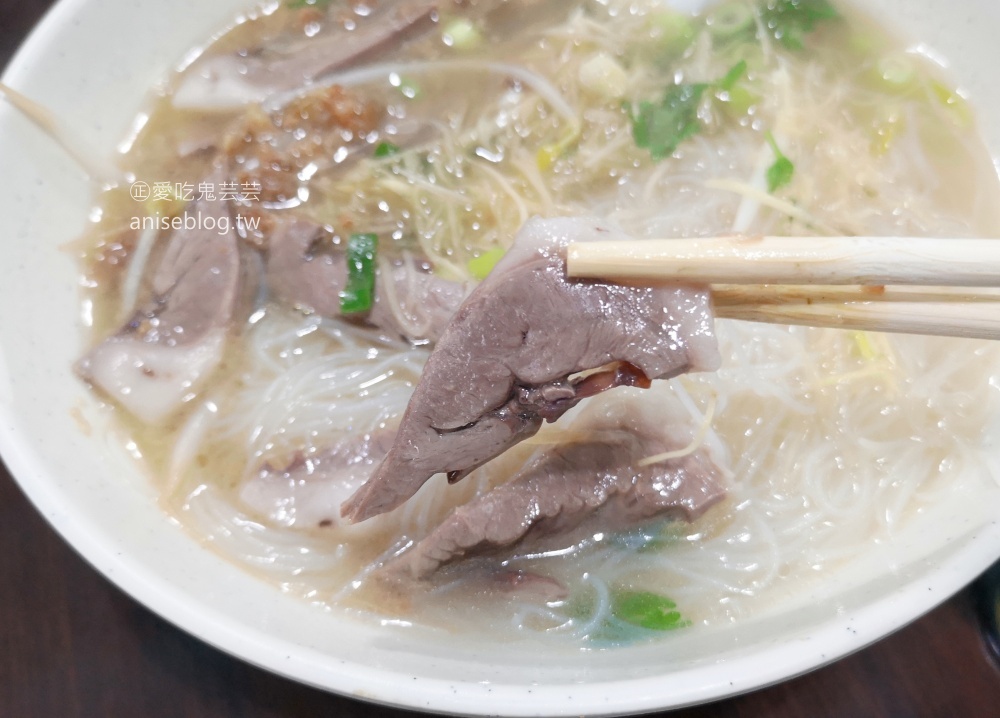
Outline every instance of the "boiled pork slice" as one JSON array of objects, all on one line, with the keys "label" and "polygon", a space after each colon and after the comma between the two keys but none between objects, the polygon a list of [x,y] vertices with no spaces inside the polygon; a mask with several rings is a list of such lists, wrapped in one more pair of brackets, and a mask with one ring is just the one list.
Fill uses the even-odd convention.
[{"label": "boiled pork slice", "polygon": [[721,472],[705,449],[641,468],[639,460],[685,447],[691,438],[690,421],[671,403],[635,394],[623,399],[610,394],[594,400],[568,430],[571,438],[542,450],[513,479],[455,510],[439,526],[386,568],[417,579],[426,578],[443,565],[472,555],[487,554],[518,552],[567,549],[594,534],[621,531],[653,520],[666,518],[693,521],[725,496]]},{"label": "boiled pork slice", "polygon": [[274,94],[289,92],[308,86],[329,73],[372,59],[380,53],[397,48],[411,38],[430,30],[436,23],[441,0],[399,0],[366,6],[366,16],[356,14],[345,22],[343,27],[325,32],[314,38],[305,39],[281,50],[242,51],[198,60],[187,72],[172,98],[173,105],[182,108],[209,110],[224,110],[261,102]]},{"label": "boiled pork slice", "polygon": [[328,449],[313,456],[297,456],[285,467],[264,466],[241,487],[240,497],[244,505],[273,524],[302,529],[329,528],[343,523],[338,511],[341,503],[367,479],[378,463],[386,455],[395,434],[395,429],[380,428],[357,437],[344,437]]},{"label": "boiled pork slice", "polygon": [[[345,247],[331,245],[329,231],[323,226],[301,218],[278,219],[270,237],[266,267],[266,283],[272,296],[283,303],[330,318],[343,318],[340,311],[340,292],[347,282],[347,264]],[[376,279],[374,303],[371,311],[350,317],[416,343],[433,342],[439,338],[468,293],[468,287],[463,283],[443,279],[435,275],[428,264],[415,257],[402,256],[380,260]]]},{"label": "boiled pork slice", "polygon": [[[405,413],[392,449],[369,481],[342,507],[343,515],[357,522],[390,510],[404,502],[431,476],[442,471],[455,481],[538,431],[544,420],[554,421],[583,398],[622,384],[639,385],[691,371],[715,370],[720,364],[708,291],[705,287],[671,284],[636,286],[567,279],[563,251],[570,242],[625,239],[624,235],[596,219],[530,220],[520,232],[512,249],[467,299],[434,348]],[[608,370],[586,378],[575,375],[604,367]]]},{"label": "boiled pork slice", "polygon": [[201,220],[197,229],[173,229],[167,237],[160,240],[163,246],[152,266],[148,298],[119,331],[93,348],[77,364],[77,372],[145,423],[154,424],[166,420],[189,399],[221,363],[227,338],[250,288],[256,286],[253,262],[242,251],[228,202],[200,200],[190,204],[183,216]]}]

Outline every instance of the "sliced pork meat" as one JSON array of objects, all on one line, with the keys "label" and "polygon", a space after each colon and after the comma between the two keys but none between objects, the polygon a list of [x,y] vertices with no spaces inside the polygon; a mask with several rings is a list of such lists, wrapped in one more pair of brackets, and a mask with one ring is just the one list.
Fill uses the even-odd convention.
[{"label": "sliced pork meat", "polygon": [[198,200],[190,205],[182,217],[196,225],[194,229],[175,229],[162,241],[162,248],[152,262],[147,299],[119,331],[96,346],[77,363],[79,375],[101,389],[143,422],[158,423],[171,416],[221,363],[227,336],[249,289],[257,285],[248,275],[256,273],[253,261],[242,252],[228,202]]},{"label": "sliced pork meat", "polygon": [[[346,251],[342,245],[333,244],[330,232],[321,225],[299,218],[276,220],[268,245],[266,280],[270,293],[280,301],[328,317],[340,317],[340,293],[347,281]],[[383,259],[376,277],[375,298],[371,311],[358,318],[387,332],[401,336],[415,343],[437,340],[468,293],[466,284],[438,278],[426,263],[404,255],[395,259]]]},{"label": "sliced pork meat", "polygon": [[365,13],[351,13],[336,27],[313,38],[305,39],[281,50],[247,51],[205,58],[195,62],[172,97],[173,105],[183,108],[210,110],[223,110],[261,102],[273,95],[302,88],[335,71],[370,59],[387,50],[396,49],[408,40],[429,30],[436,24],[438,7],[445,4],[445,0],[398,0],[364,5]]},{"label": "sliced pork meat", "polygon": [[640,459],[683,448],[690,441],[689,421],[662,401],[602,399],[599,407],[587,406],[587,414],[571,424],[573,440],[546,448],[511,481],[454,510],[437,528],[386,568],[423,579],[445,564],[475,554],[491,554],[518,544],[517,552],[570,548],[597,531],[610,532],[627,529],[654,519],[670,518],[692,521],[725,496],[721,472],[704,450],[646,467],[638,467]]},{"label": "sliced pork meat", "polygon": [[[567,279],[563,252],[569,242],[624,239],[623,235],[595,220],[582,219],[530,220],[518,235],[514,247],[471,294],[435,346],[401,422],[394,446],[370,480],[342,507],[344,515],[357,522],[399,506],[435,473],[444,472],[455,481],[538,431],[543,421],[554,421],[586,396],[623,384],[641,385],[690,371],[715,370],[720,363],[707,288],[672,285],[638,287]],[[604,367],[609,370],[581,378],[573,376]]]},{"label": "sliced pork meat", "polygon": [[312,457],[297,456],[287,467],[279,468],[267,465],[243,485],[239,496],[244,504],[260,516],[277,525],[307,529],[326,528],[341,524],[339,508],[343,501],[362,485],[389,450],[395,434],[395,429],[380,429],[357,437],[345,438],[326,451]]}]

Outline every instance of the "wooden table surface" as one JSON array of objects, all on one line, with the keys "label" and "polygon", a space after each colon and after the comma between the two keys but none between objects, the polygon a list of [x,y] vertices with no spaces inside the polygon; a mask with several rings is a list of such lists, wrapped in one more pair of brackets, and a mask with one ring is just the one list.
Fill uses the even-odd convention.
[{"label": "wooden table surface", "polygon": [[[338,718],[407,716],[408,712],[369,705],[302,686],[251,667],[201,643],[144,609],[99,575],[67,546],[34,510],[0,464],[0,718],[143,717],[252,718],[324,715]],[[772,718],[883,716],[903,717],[1000,716],[1000,675],[981,636],[974,590],[966,590],[927,616],[872,647],[804,677],[734,699],[670,714],[680,718],[765,716]],[[0,68],[50,3],[0,0]]]}]

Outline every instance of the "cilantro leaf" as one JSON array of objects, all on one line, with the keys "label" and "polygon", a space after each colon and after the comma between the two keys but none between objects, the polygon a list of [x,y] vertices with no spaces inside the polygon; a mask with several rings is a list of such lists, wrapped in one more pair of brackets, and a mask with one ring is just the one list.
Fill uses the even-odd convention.
[{"label": "cilantro leaf", "polygon": [[676,629],[689,625],[681,616],[675,603],[668,598],[651,592],[643,591],[624,591],[613,596],[612,612],[617,618],[630,624],[651,630],[663,631]]},{"label": "cilantro leaf", "polygon": [[698,114],[700,102],[706,90],[713,89],[730,93],[747,72],[747,62],[739,61],[721,79],[713,83],[690,83],[671,86],[659,103],[645,101],[640,103],[637,114],[631,113],[633,137],[638,147],[648,149],[654,161],[658,161],[672,154],[684,140],[700,132],[702,127]]},{"label": "cilantro leaf", "polygon": [[790,183],[794,173],[794,164],[780,151],[772,134],[769,131],[765,133],[765,137],[773,152],[776,158],[775,162],[769,167],[766,173],[766,177],[768,185],[768,190],[771,194],[778,189]]},{"label": "cilantro leaf", "polygon": [[839,14],[828,0],[766,0],[760,11],[763,24],[772,37],[790,50],[800,50],[804,48],[804,36],[813,31],[819,22],[840,18]]},{"label": "cilantro leaf", "polygon": [[767,170],[767,175],[768,188],[771,193],[790,182],[794,173],[794,165],[787,157],[781,156]]},{"label": "cilantro leaf", "polygon": [[318,8],[322,8],[331,4],[332,0],[289,0],[285,3],[287,7],[293,9],[301,9],[313,7]]},{"label": "cilantro leaf", "polygon": [[702,83],[696,84],[683,84],[671,86],[660,103],[640,102],[638,115],[632,117],[633,137],[638,147],[649,149],[651,155],[654,160],[659,160],[671,155],[682,141],[698,133],[701,127],[698,117],[698,108],[702,95],[709,85]]}]

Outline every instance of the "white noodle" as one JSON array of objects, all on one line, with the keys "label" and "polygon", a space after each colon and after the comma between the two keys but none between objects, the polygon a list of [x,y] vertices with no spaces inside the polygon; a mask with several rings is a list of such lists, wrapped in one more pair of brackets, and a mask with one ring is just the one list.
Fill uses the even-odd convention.
[{"label": "white noodle", "polygon": [[762,205],[769,207],[801,222],[809,227],[813,228],[825,234],[835,236],[849,234],[838,230],[813,216],[808,212],[785,201],[775,197],[753,186],[735,179],[714,179],[705,181],[705,186],[715,189],[730,191],[752,199]]},{"label": "white noodle", "polygon": [[638,466],[643,467],[687,456],[695,452],[703,444],[711,426],[711,422],[715,411],[716,399],[714,394],[710,399],[703,418],[689,444],[681,449],[665,452],[644,458],[638,462]]}]

